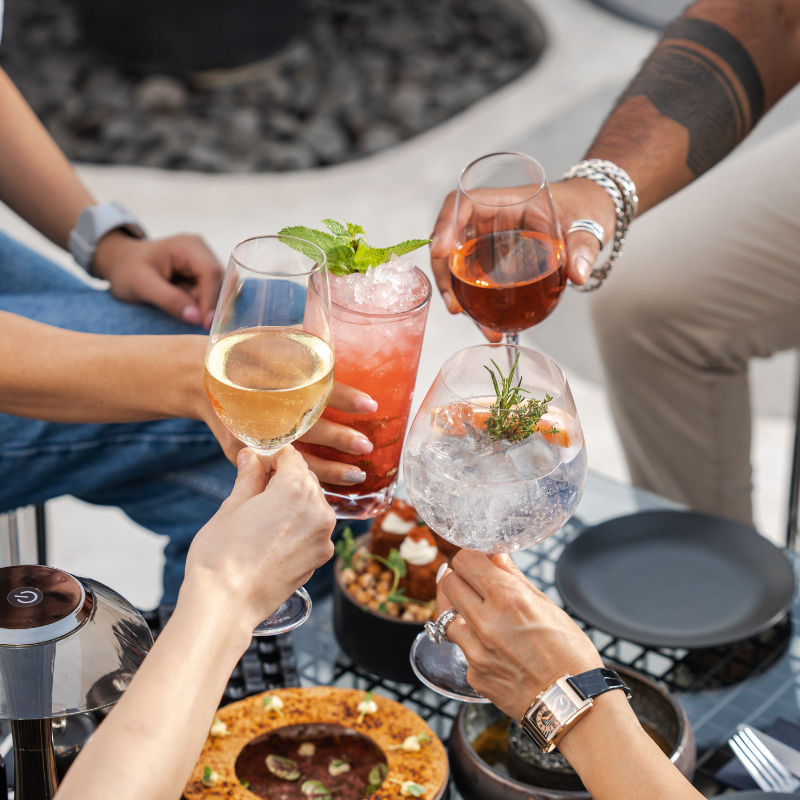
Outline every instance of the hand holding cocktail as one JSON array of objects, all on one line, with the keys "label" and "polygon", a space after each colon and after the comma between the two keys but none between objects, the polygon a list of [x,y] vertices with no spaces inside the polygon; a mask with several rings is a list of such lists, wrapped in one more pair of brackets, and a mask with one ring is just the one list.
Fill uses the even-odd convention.
[{"label": "hand holding cocktail", "polygon": [[[404,466],[407,491],[420,517],[439,535],[458,546],[488,554],[509,553],[532,546],[558,531],[576,510],[586,479],[587,463],[583,432],[565,375],[555,362],[538,352],[514,345],[484,345],[461,350],[446,361],[414,420],[404,450]],[[448,618],[428,625],[428,636],[420,634],[412,649],[412,667],[421,681],[445,696],[470,702],[488,702],[467,681],[468,664],[459,648],[446,642]]]}]

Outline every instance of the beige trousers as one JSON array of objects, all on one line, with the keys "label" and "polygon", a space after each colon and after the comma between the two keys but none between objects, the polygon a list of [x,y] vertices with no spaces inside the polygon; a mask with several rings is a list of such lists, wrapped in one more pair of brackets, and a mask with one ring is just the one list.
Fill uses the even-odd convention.
[{"label": "beige trousers", "polygon": [[632,226],[622,257],[604,286],[592,295],[592,314],[605,369],[614,416],[635,484],[703,511],[720,514],[752,524],[750,448],[751,412],[748,386],[748,360],[800,346],[800,125],[795,125],[758,146],[731,157],[678,194],[646,214]]}]

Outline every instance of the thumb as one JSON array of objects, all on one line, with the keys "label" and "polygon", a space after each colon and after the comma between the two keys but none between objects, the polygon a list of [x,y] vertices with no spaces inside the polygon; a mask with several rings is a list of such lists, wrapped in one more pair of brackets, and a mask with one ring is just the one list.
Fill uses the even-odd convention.
[{"label": "thumb", "polygon": [[263,492],[267,484],[267,478],[265,470],[255,452],[249,448],[244,448],[238,454],[237,458],[238,474],[231,494],[227,503],[238,507],[253,497]]},{"label": "thumb", "polygon": [[582,285],[588,280],[600,251],[600,243],[596,237],[584,231],[575,231],[567,237],[568,278],[573,284]]}]

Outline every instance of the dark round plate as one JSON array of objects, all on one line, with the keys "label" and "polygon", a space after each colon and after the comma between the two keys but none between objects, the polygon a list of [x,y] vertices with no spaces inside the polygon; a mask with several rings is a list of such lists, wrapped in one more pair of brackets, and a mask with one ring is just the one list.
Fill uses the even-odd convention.
[{"label": "dark round plate", "polygon": [[614,636],[651,647],[700,649],[734,643],[754,636],[776,623],[787,613],[793,599],[795,580],[792,566],[782,551],[749,527],[727,519],[706,514],[676,511],[648,511],[612,520],[585,530],[565,547],[556,567],[556,585],[567,608],[586,623]]}]

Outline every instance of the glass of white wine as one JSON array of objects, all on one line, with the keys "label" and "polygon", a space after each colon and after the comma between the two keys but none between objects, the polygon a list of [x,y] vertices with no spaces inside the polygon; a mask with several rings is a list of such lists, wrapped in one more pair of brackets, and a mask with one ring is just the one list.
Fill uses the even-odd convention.
[{"label": "glass of white wine", "polygon": [[[233,435],[261,455],[271,455],[303,435],[318,420],[331,394],[334,377],[334,358],[329,289],[324,251],[304,241],[304,252],[317,254],[316,260],[289,247],[286,236],[256,236],[241,242],[233,249],[211,329],[205,360],[205,387],[216,414]],[[301,586],[278,610],[254,630],[255,635],[276,635],[300,626],[310,615],[311,599]]]}]

